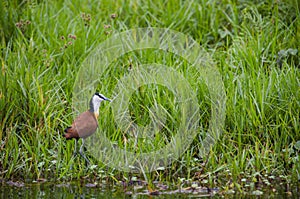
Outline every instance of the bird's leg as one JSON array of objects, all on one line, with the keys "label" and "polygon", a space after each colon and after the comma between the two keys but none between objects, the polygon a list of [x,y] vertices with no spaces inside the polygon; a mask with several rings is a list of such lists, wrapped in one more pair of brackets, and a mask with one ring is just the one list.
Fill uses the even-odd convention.
[{"label": "bird's leg", "polygon": [[75,158],[77,154],[77,145],[78,139],[75,139],[75,144],[73,154],[73,156],[71,157]]},{"label": "bird's leg", "polygon": [[85,139],[82,139],[82,144],[79,151],[80,155],[85,159],[88,164],[90,163],[88,159],[86,157],[83,152],[84,148],[84,143]]},{"label": "bird's leg", "polygon": [[[77,155],[77,145],[78,139],[75,139],[75,144],[73,153],[72,158],[72,159],[76,157]],[[71,163],[70,168],[71,171],[73,168],[73,163]]]}]

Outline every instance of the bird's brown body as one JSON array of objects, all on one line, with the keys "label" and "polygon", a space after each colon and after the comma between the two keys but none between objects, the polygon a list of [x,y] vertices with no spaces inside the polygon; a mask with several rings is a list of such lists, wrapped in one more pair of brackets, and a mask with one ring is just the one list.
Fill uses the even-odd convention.
[{"label": "bird's brown body", "polygon": [[89,161],[85,156],[83,152],[84,143],[85,139],[95,133],[98,127],[98,123],[97,119],[99,114],[99,109],[101,101],[105,100],[108,101],[112,101],[103,95],[98,93],[95,93],[91,99],[90,102],[90,109],[87,111],[82,113],[73,121],[72,125],[64,130],[65,132],[64,136],[67,140],[75,138],[75,142],[74,157],[77,153],[76,146],[77,146],[77,142],[79,138],[82,138],[82,144],[79,151],[80,154],[88,163]]},{"label": "bird's brown body", "polygon": [[64,134],[64,136],[66,139],[70,139],[74,138],[77,139],[81,138],[85,138],[91,135],[96,131],[98,126],[97,115],[94,113],[90,111],[87,111],[82,113],[73,121],[72,126],[65,129],[66,134]]}]

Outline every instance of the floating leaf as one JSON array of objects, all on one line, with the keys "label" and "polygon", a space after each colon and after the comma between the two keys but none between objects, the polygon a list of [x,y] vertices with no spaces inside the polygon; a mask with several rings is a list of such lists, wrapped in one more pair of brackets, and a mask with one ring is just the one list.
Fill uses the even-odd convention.
[{"label": "floating leaf", "polygon": [[70,184],[68,183],[64,183],[60,184],[57,184],[56,187],[70,187]]},{"label": "floating leaf", "polygon": [[90,168],[92,170],[98,167],[96,166],[98,165],[91,165]]},{"label": "floating leaf", "polygon": [[88,183],[84,186],[92,188],[97,186],[97,184],[92,183]]},{"label": "floating leaf", "polygon": [[226,194],[235,194],[235,191],[231,189],[230,188],[227,192],[226,190]]},{"label": "floating leaf", "polygon": [[263,193],[263,192],[259,190],[256,190],[251,193],[254,195],[262,195]]}]

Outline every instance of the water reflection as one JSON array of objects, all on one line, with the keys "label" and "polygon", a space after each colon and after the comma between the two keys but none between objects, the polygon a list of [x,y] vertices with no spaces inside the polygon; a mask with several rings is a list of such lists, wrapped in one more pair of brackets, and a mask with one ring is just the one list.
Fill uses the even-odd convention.
[{"label": "water reflection", "polygon": [[[135,192],[130,192],[125,190],[119,186],[107,186],[103,185],[87,184],[89,183],[83,185],[79,183],[65,184],[41,183],[33,183],[29,184],[17,183],[2,183],[2,187],[0,184],[0,198],[25,198],[23,199],[32,198],[98,198],[108,198],[106,199],[115,198],[224,198],[224,193],[216,194],[212,197],[212,194],[203,194],[185,193],[187,194],[172,192],[164,192],[164,194],[156,196],[151,196],[144,192],[143,191],[139,193]],[[272,191],[264,191],[264,194],[259,197],[266,198],[285,198],[289,196],[289,198],[300,198],[300,193],[298,192],[299,186],[295,186],[293,190],[290,195],[283,190],[272,193]],[[257,198],[257,196],[250,194],[237,195],[233,194],[225,194],[225,198]]]},{"label": "water reflection", "polygon": [[21,187],[5,185],[0,188],[0,198],[19,198],[21,197],[26,199],[29,198],[109,198],[118,198],[123,197],[121,193],[118,194],[115,190],[103,189],[100,187],[90,187],[66,184],[48,184],[44,183],[42,184],[28,184]]}]

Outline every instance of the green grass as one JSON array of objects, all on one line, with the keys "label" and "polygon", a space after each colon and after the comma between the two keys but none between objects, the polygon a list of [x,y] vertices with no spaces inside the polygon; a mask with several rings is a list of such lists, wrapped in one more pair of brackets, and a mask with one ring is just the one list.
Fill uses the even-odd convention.
[{"label": "green grass", "polygon": [[[209,184],[219,186],[226,190],[233,187],[239,190],[241,185],[250,184],[250,189],[254,189],[251,183],[261,182],[266,185],[274,179],[280,179],[288,182],[300,180],[299,148],[296,144],[300,139],[299,117],[300,113],[299,49],[300,43],[300,6],[297,0],[283,1],[268,0],[260,1],[236,1],[228,0],[216,1],[210,0],[165,2],[161,1],[117,1],[113,4],[108,1],[56,1],[51,3],[34,1],[1,1],[0,28],[1,48],[0,97],[0,177],[6,179],[32,179],[45,178],[55,180],[66,180],[86,177],[92,180],[108,177],[113,180],[129,179],[133,174],[124,173],[99,163],[98,167],[86,167],[81,159],[71,159],[74,143],[65,141],[62,136],[64,128],[70,124],[73,117],[72,108],[73,86],[82,62],[96,46],[115,33],[139,27],[151,27],[170,28],[190,35],[206,49],[215,61],[223,79],[227,98],[226,107],[226,119],[223,134],[206,157],[199,157],[198,153],[201,147],[200,136],[195,138],[192,145],[181,157],[166,168],[149,174],[134,174],[138,177],[175,183],[180,183],[182,179],[198,181],[204,185]],[[99,90],[109,97],[113,95],[113,90],[119,78],[128,73],[128,68],[147,63],[160,63],[174,68],[189,80],[192,88],[198,90],[197,96],[200,109],[203,113],[199,122],[205,130],[210,117],[210,103],[207,88],[198,78],[198,74],[188,69],[188,62],[173,54],[148,49],[138,52],[128,53],[116,60],[101,78],[103,82],[97,86]],[[165,107],[169,114],[166,118],[167,126],[154,142],[154,147],[160,148],[178,128],[177,104],[172,102],[174,95],[164,86],[147,85],[134,92],[130,102],[131,115],[140,126],[150,122],[148,108],[159,104]],[[115,127],[109,105],[105,105],[103,109],[108,117],[99,120],[101,126],[107,125],[105,131],[112,141],[124,148],[124,136],[128,139],[128,147],[136,147],[130,141],[130,136]],[[138,150],[143,151],[152,150],[152,145],[141,138]],[[116,19],[110,18],[113,13],[118,14]],[[68,37],[76,34],[76,39]],[[73,170],[68,169],[73,163]],[[103,27],[110,24],[110,28]]]}]

